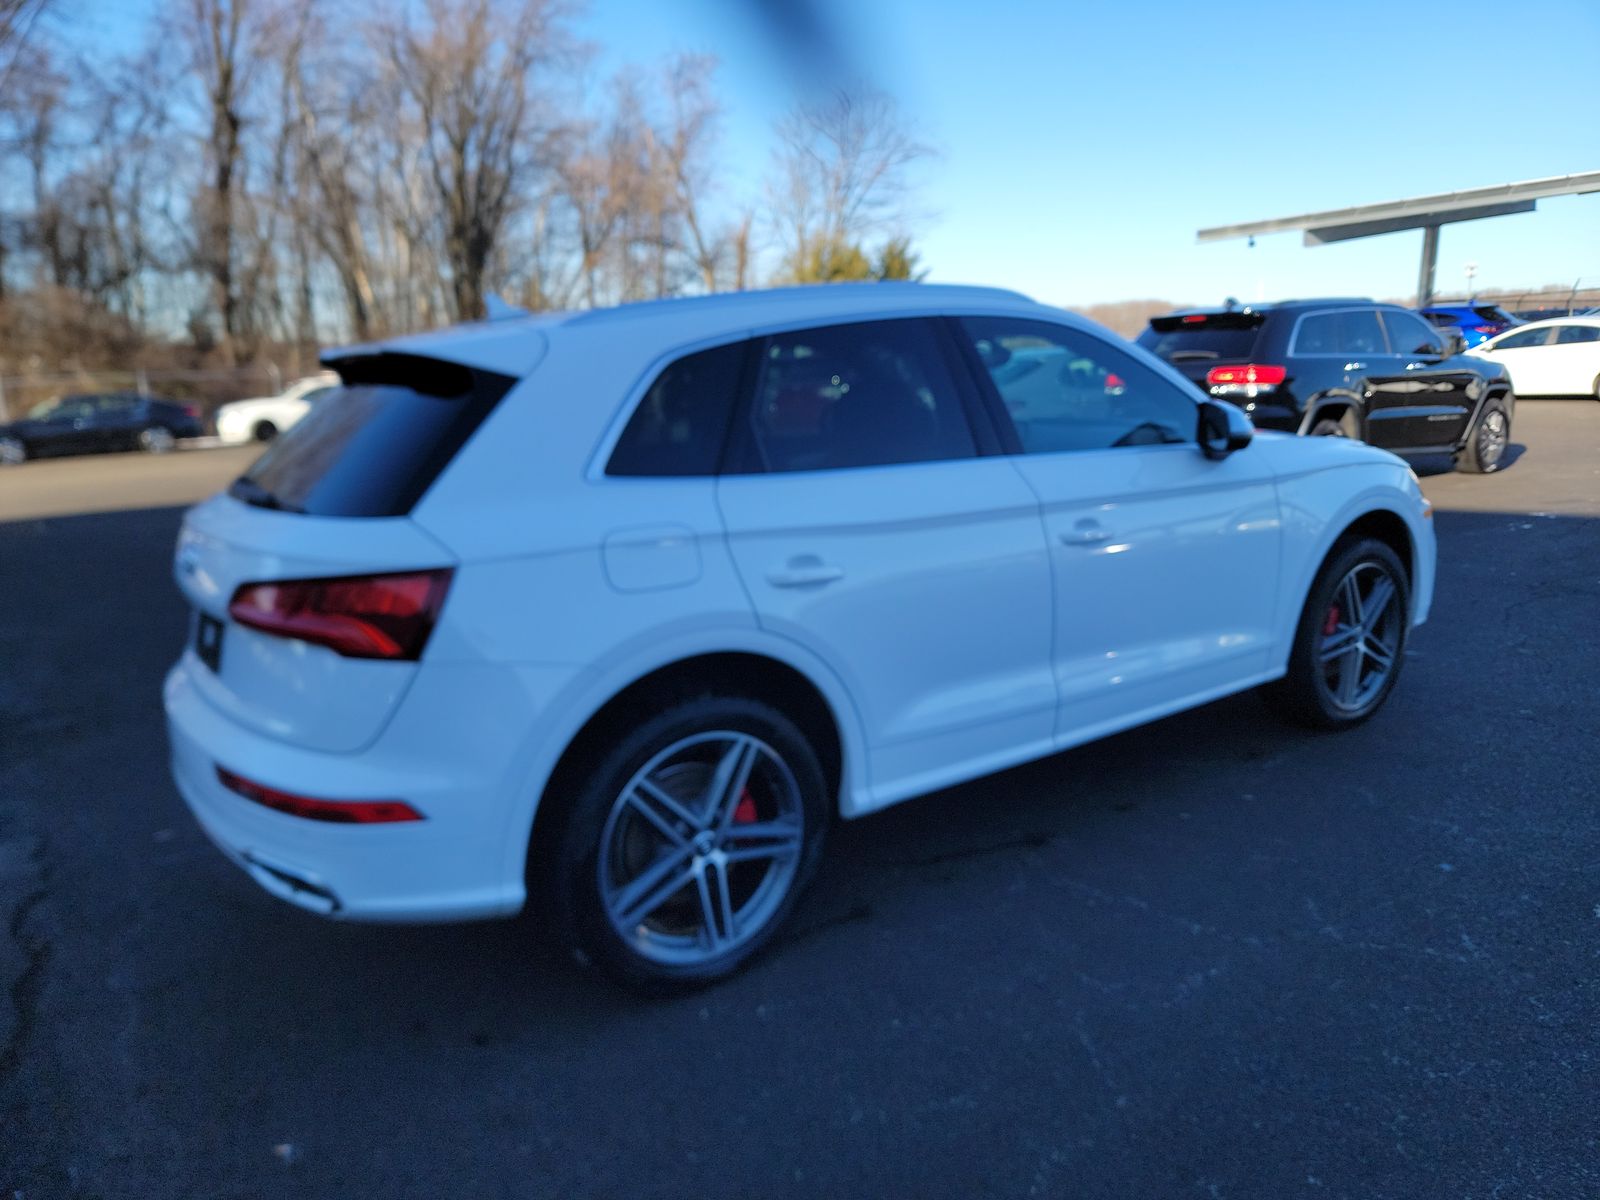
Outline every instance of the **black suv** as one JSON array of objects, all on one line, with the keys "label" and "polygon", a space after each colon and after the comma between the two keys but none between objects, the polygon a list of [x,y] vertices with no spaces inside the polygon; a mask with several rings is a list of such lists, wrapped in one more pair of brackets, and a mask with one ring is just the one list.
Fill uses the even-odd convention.
[{"label": "black suv", "polygon": [[1452,452],[1458,468],[1483,474],[1500,468],[1509,440],[1515,397],[1503,366],[1463,354],[1460,336],[1435,329],[1410,310],[1361,298],[1289,301],[1248,307],[1183,311],[1153,318],[1136,342],[1174,366],[1209,395],[1241,405],[1259,428],[1303,434],[1352,437],[1398,453]]}]

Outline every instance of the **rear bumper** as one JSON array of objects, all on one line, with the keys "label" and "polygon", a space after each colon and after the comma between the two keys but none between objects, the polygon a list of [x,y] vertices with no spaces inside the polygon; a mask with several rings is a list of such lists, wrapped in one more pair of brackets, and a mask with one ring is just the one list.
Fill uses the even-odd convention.
[{"label": "rear bumper", "polygon": [[[531,806],[538,784],[518,774],[519,754],[530,725],[507,714],[538,715],[522,672],[484,668],[441,668],[431,682],[420,678],[382,736],[364,752],[348,754],[304,750],[246,728],[212,706],[197,686],[195,675],[208,669],[188,651],[167,677],[164,690],[174,782],[211,841],[267,891],[306,910],[343,919],[382,921],[446,921],[505,915],[518,911],[526,897],[520,855],[508,853],[508,834],[519,827],[517,805]],[[344,825],[292,816],[264,807],[224,787],[217,777],[218,765],[265,786],[322,799],[401,799],[423,812],[425,820],[393,824]]]}]

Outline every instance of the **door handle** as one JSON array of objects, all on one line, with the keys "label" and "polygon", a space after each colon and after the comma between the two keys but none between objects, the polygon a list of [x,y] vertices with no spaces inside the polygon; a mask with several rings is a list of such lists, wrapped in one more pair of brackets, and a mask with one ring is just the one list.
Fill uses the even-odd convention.
[{"label": "door handle", "polygon": [[825,563],[814,556],[803,556],[789,561],[785,566],[769,571],[767,578],[770,584],[776,587],[792,588],[823,585],[843,578],[845,571],[840,567]]},{"label": "door handle", "polygon": [[1109,541],[1112,535],[1096,522],[1089,520],[1081,520],[1070,530],[1063,530],[1058,537],[1063,544],[1071,546],[1093,546]]},{"label": "door handle", "polygon": [[1366,369],[1368,363],[1356,361],[1357,362],[1347,362],[1343,369],[1347,371],[1356,371]]}]

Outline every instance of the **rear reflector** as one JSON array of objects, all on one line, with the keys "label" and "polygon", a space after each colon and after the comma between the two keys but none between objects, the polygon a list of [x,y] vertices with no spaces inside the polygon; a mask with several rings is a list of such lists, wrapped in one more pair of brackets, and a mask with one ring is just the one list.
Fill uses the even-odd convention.
[{"label": "rear reflector", "polygon": [[346,657],[416,661],[429,638],[454,573],[447,568],[403,573],[322,579],[267,581],[240,585],[229,604],[229,615],[240,624],[267,633],[323,645]]},{"label": "rear reflector", "polygon": [[1283,382],[1287,374],[1285,366],[1275,365],[1246,364],[1238,366],[1218,366],[1207,372],[1206,381],[1209,386],[1237,386],[1241,385],[1274,386]]},{"label": "rear reflector", "polygon": [[231,791],[265,807],[297,817],[334,823],[371,824],[406,822],[423,820],[422,815],[405,802],[396,800],[334,801],[301,796],[266,787],[244,778],[218,765],[215,770],[219,781]]}]

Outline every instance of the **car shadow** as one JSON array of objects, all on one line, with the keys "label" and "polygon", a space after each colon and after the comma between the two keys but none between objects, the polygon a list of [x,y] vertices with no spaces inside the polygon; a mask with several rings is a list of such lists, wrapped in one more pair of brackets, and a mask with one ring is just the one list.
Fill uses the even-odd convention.
[{"label": "car shadow", "polygon": [[[1411,456],[1403,456],[1419,477],[1424,478],[1452,473],[1456,470],[1453,455],[1446,453],[1437,453]],[[1513,443],[1506,450],[1500,470],[1505,471],[1514,466],[1527,451],[1527,445],[1520,443]]]},{"label": "car shadow", "polygon": [[[325,922],[268,897],[210,846],[168,782],[158,682],[184,636],[184,613],[167,574],[180,508],[0,525],[0,547],[32,583],[12,596],[0,647],[14,653],[20,685],[0,763],[26,771],[35,786],[12,793],[41,826],[58,823],[44,797],[70,780],[74,795],[116,797],[86,833],[80,820],[70,830],[87,892],[113,908],[121,896],[144,896],[135,958],[146,981],[193,976],[187,1025],[200,1028],[205,1011],[230,1011],[231,1022],[211,1035],[215,1051],[237,1053],[241,1031],[269,1031],[284,1010],[336,1025],[367,996],[387,998],[349,1041],[492,1044],[563,1034],[593,1036],[627,1026],[637,1003],[553,948],[539,904],[516,919],[455,926],[379,926]],[[815,988],[815,977],[871,973],[879,942],[912,943],[929,922],[949,924],[949,903],[975,913],[1006,904],[1013,884],[1063,870],[1088,879],[1113,866],[1183,880],[1195,870],[1187,850],[1202,828],[1220,842],[1258,845],[1266,827],[1288,845],[1329,807],[1345,804],[1350,760],[1381,764],[1435,737],[1438,699],[1464,687],[1454,655],[1436,652],[1466,626],[1476,555],[1449,559],[1433,619],[1417,636],[1420,664],[1380,720],[1336,738],[1294,730],[1274,717],[1269,697],[1245,693],[835,827],[821,870],[793,925],[754,969],[706,993],[738,1006],[779,990]],[[86,658],[98,687],[69,683],[50,666],[80,645],[93,616],[105,627],[106,648]],[[1441,539],[1504,538],[1508,513],[1442,515]],[[1592,522],[1564,516],[1540,523],[1541,536],[1572,539],[1571,561],[1583,560]],[[82,585],[89,578],[121,580],[114,605]],[[251,992],[244,980],[271,978],[273,988]],[[69,831],[51,827],[57,845]]]}]

